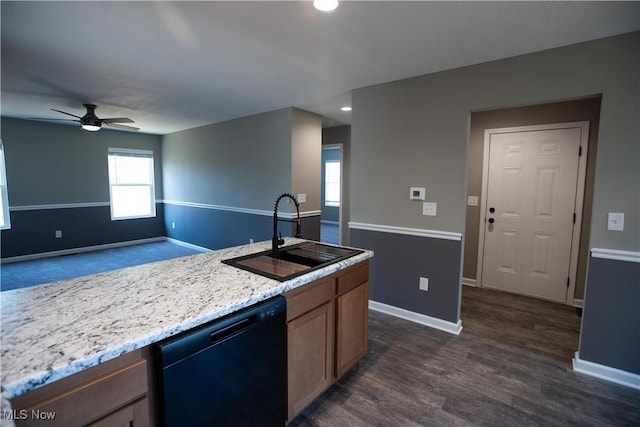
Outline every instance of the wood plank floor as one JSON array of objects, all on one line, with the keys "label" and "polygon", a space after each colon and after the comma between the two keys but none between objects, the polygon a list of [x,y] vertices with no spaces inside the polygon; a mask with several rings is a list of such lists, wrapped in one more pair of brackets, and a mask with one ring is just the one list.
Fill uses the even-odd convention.
[{"label": "wood plank floor", "polygon": [[464,286],[461,313],[463,332],[456,336],[370,310],[369,352],[359,364],[290,423],[289,427],[308,426],[492,426],[640,426],[640,391],[617,385],[573,372],[570,361],[578,347],[580,321],[575,309],[562,305],[494,291]]}]

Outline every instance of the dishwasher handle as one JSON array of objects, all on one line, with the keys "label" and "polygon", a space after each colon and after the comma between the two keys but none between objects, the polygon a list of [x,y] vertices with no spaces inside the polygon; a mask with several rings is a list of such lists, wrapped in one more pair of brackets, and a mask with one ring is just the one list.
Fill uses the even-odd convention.
[{"label": "dishwasher handle", "polygon": [[257,315],[253,315],[241,319],[236,322],[222,328],[210,334],[210,339],[211,345],[215,345],[238,334],[247,329],[251,326],[257,322]]}]

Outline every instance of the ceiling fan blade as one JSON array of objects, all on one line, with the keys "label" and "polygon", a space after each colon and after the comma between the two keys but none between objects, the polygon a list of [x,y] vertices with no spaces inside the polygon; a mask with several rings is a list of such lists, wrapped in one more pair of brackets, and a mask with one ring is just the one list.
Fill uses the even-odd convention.
[{"label": "ceiling fan blade", "polygon": [[128,118],[105,118],[103,119],[99,119],[104,123],[134,123],[134,121],[132,119]]},{"label": "ceiling fan blade", "polygon": [[53,111],[55,111],[64,114],[80,119],[83,117],[68,113],[60,110],[54,109],[50,109]]},{"label": "ceiling fan blade", "polygon": [[34,117],[30,117],[29,120],[51,121],[64,121],[81,122],[81,120],[67,119],[49,118]]},{"label": "ceiling fan blade", "polygon": [[113,123],[106,123],[103,119],[103,123],[106,127],[107,126],[124,130],[138,131],[140,129],[139,128],[131,126],[129,126]]}]

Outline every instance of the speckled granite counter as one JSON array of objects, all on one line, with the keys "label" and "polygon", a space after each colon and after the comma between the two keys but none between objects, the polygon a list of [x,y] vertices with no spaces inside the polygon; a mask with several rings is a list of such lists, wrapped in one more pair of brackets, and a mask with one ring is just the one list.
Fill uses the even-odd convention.
[{"label": "speckled granite counter", "polygon": [[[10,410],[8,400],[35,388],[47,384],[128,352],[140,348],[325,276],[372,257],[373,253],[369,251],[285,282],[279,282],[223,264],[221,260],[258,252],[270,248],[270,241],[164,261],[1,293],[1,364],[2,410]],[[304,240],[286,238],[287,246]]]}]

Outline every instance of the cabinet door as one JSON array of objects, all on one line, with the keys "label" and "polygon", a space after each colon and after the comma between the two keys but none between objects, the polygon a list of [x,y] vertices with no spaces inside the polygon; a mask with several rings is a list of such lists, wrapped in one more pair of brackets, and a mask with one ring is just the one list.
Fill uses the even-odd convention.
[{"label": "cabinet door", "polygon": [[88,427],[149,427],[150,425],[149,419],[148,402],[146,397],[135,402],[120,409],[98,421],[89,425]]},{"label": "cabinet door", "polygon": [[367,350],[368,334],[368,283],[364,283],[337,297],[336,310],[336,328],[337,332],[336,343],[336,377],[339,378],[347,371],[354,366],[357,361],[366,354]]},{"label": "cabinet door", "polygon": [[332,384],[334,341],[334,302],[330,301],[303,315],[292,320],[287,324],[288,344],[288,420],[291,420],[310,403]]},{"label": "cabinet door", "polygon": [[[20,396],[12,401],[13,408],[17,410],[25,410],[28,415],[35,411],[40,414],[56,414],[46,422],[31,416],[23,420],[16,420],[16,427],[36,426],[59,427],[78,427],[88,425],[96,420],[102,420],[122,408],[144,400],[144,405],[136,406],[138,413],[144,412],[144,419],[149,419],[149,406],[146,397],[149,392],[148,365],[140,349],[90,368]],[[150,424],[146,423],[140,423],[141,427]],[[112,426],[112,423],[104,426]]]}]

